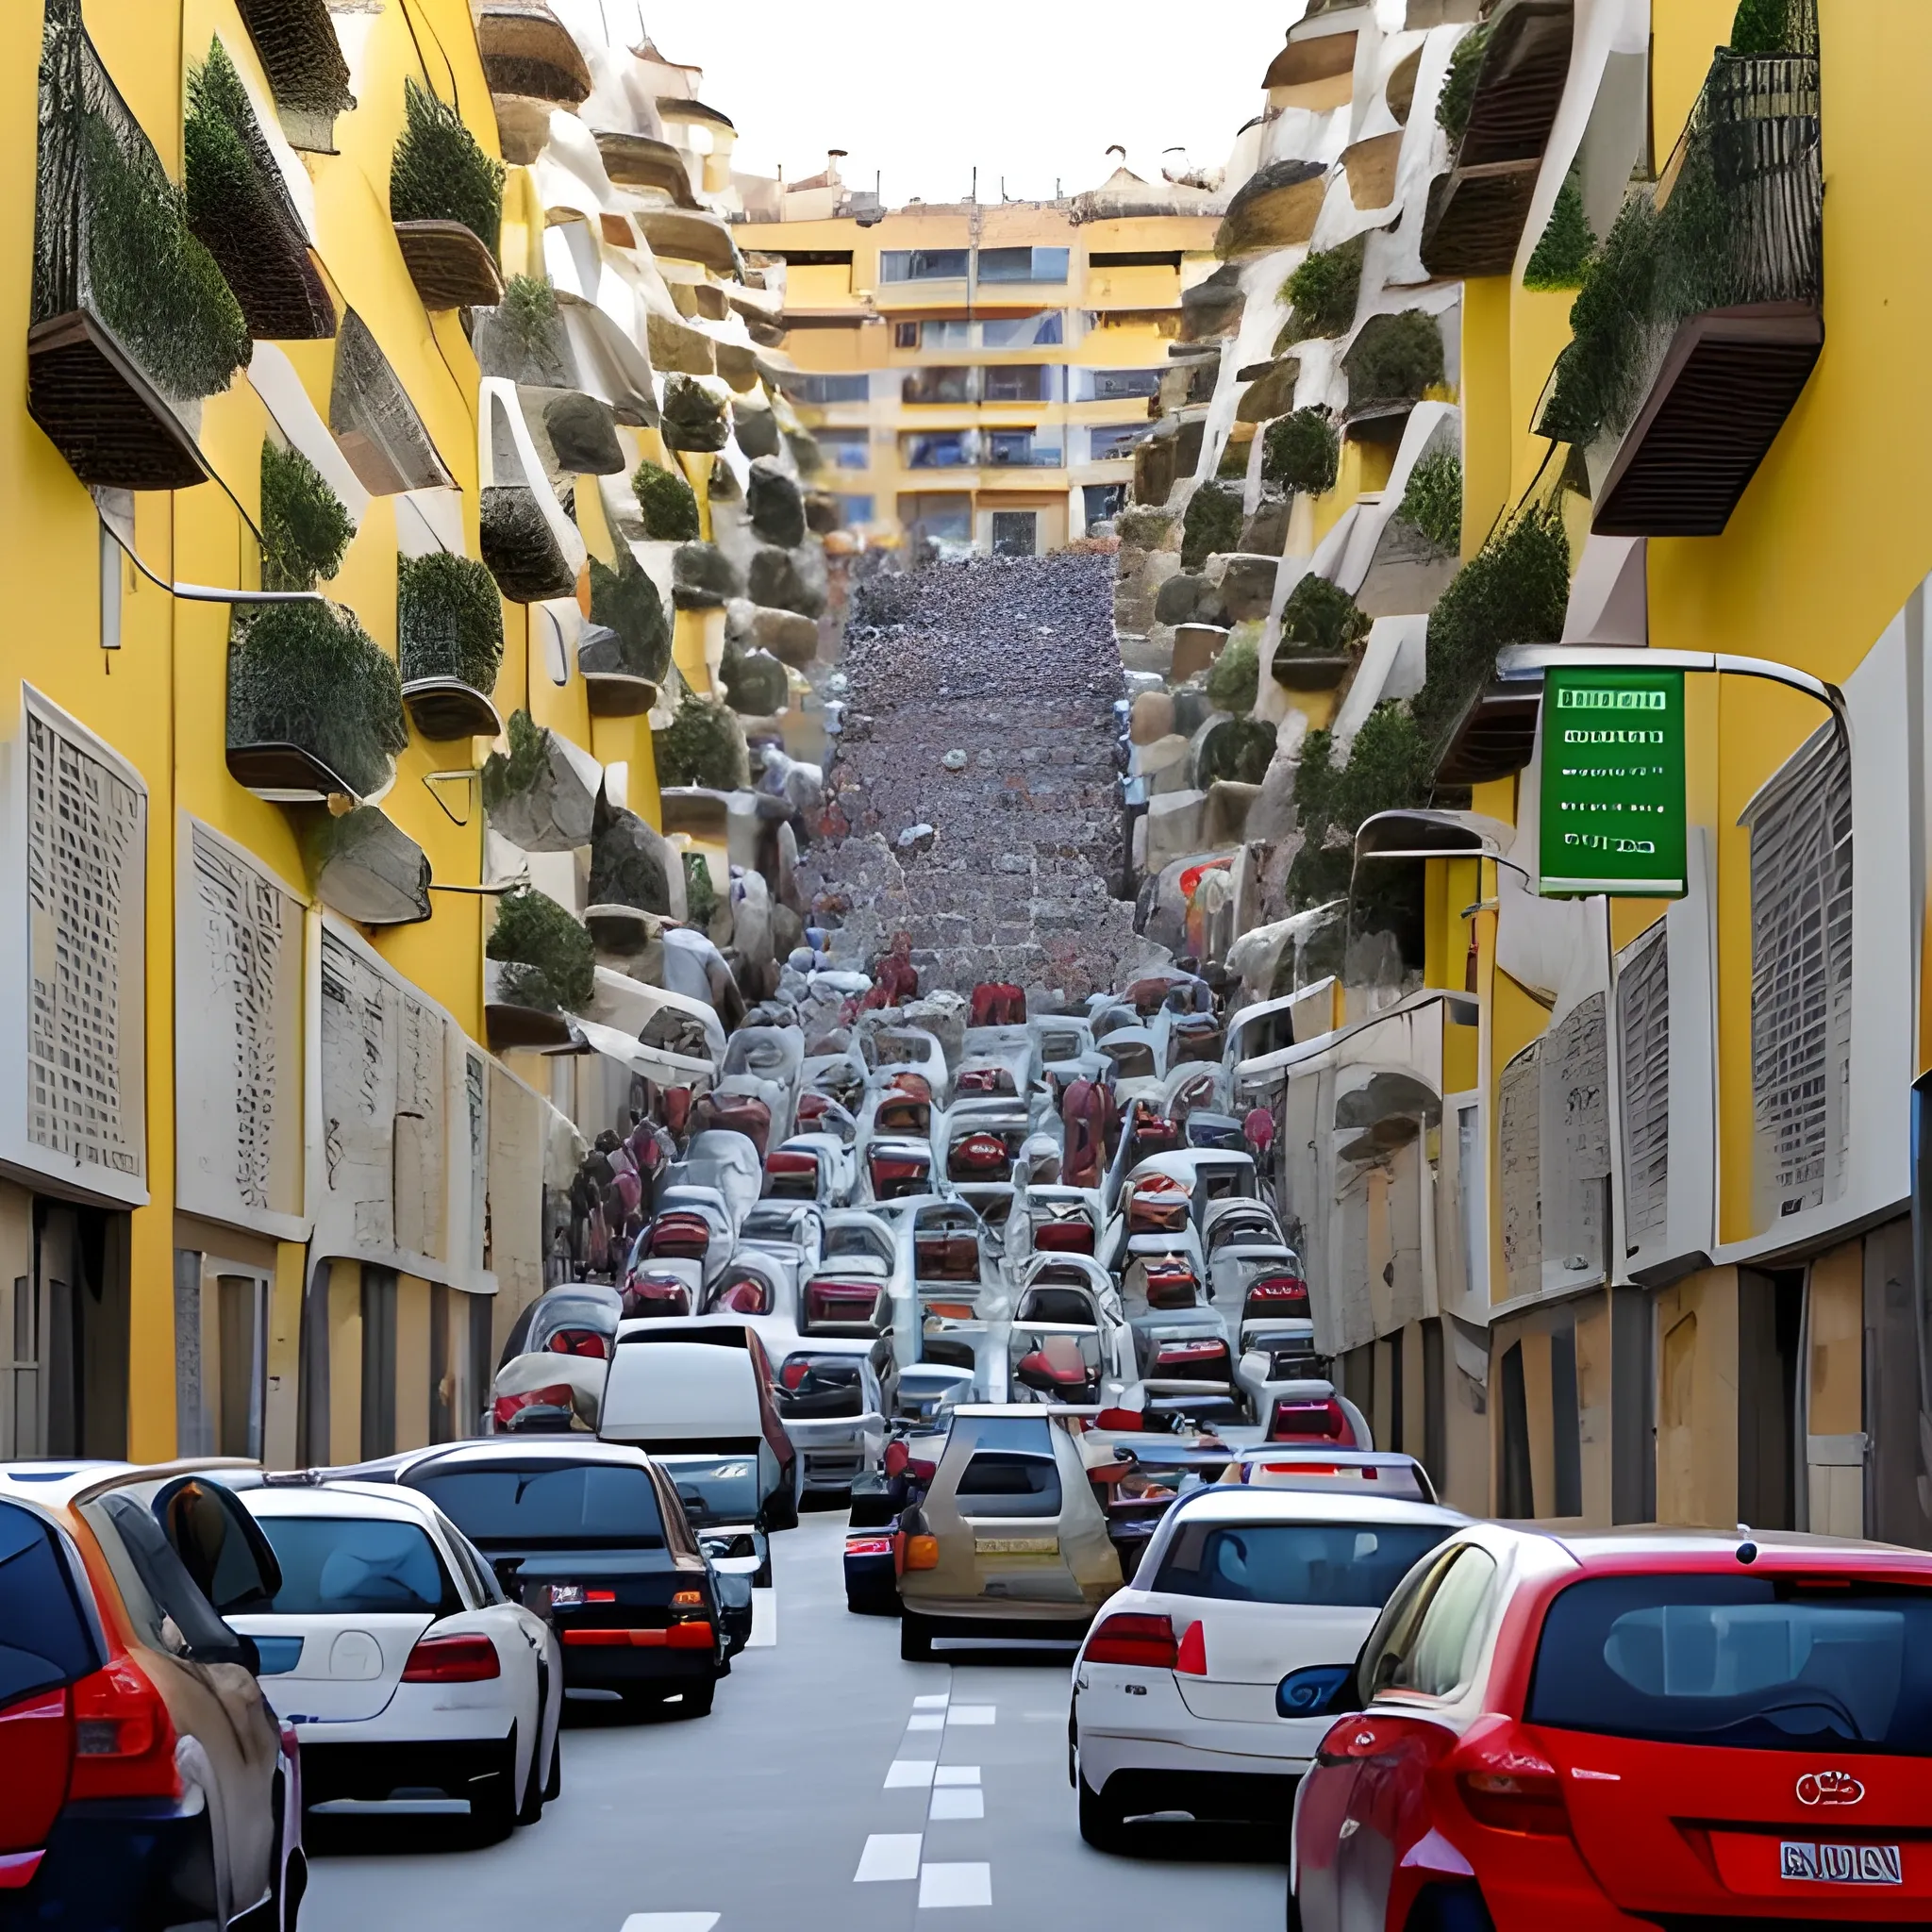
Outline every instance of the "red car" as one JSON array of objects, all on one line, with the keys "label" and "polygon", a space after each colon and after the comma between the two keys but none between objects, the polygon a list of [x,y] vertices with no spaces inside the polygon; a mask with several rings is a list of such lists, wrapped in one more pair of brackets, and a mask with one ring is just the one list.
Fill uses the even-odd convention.
[{"label": "red car", "polygon": [[1824,1538],[1654,1529],[1558,1536],[1481,1524],[1442,1543],[1399,1584],[1355,1663],[1293,1672],[1276,1692],[1282,1715],[1338,1714],[1296,1795],[1288,1913],[1290,1932],[1609,1932],[1609,1928],[1927,1923],[1932,1904],[1932,1555]]}]

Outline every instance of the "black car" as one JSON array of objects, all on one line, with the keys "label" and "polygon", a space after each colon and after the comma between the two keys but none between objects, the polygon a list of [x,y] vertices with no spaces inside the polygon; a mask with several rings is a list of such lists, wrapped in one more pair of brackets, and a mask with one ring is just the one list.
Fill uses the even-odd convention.
[{"label": "black car", "polygon": [[566,1692],[600,1694],[641,1706],[675,1702],[679,1714],[698,1717],[710,1711],[716,1682],[750,1634],[750,1591],[740,1579],[721,1577],[698,1541],[668,1474],[638,1449],[575,1437],[477,1440],[399,1459],[393,1479],[427,1494],[490,1560],[506,1591],[554,1624],[563,1656]]}]

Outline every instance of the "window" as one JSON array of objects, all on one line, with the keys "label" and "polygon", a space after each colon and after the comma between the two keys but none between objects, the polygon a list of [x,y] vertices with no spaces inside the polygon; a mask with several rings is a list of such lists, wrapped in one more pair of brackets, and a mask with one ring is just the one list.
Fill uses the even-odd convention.
[{"label": "window", "polygon": [[361,1432],[358,1455],[365,1459],[391,1455],[395,1451],[396,1402],[397,1276],[394,1271],[365,1264],[361,1271]]},{"label": "window", "polygon": [[1056,345],[1063,341],[1062,315],[1057,309],[1021,317],[989,318],[980,324],[980,345],[989,349]]},{"label": "window", "polygon": [[1178,251],[1095,251],[1089,255],[1089,266],[1094,269],[1131,267],[1166,267],[1178,274],[1182,258]]},{"label": "window", "polygon": [[839,494],[838,500],[841,508],[843,522],[848,527],[868,524],[875,520],[874,497],[868,493]]},{"label": "window", "polygon": [[1055,1517],[1060,1512],[1061,1493],[1058,1474],[1054,1455],[982,1449],[975,1453],[959,1480],[955,1500],[959,1512],[965,1517]]},{"label": "window", "polygon": [[1195,1520],[1184,1522],[1174,1536],[1154,1588],[1160,1591],[1229,1601],[1379,1608],[1406,1573],[1445,1539],[1447,1527],[1424,1524],[1226,1524]]},{"label": "window", "polygon": [[870,434],[865,428],[821,427],[814,430],[813,435],[825,460],[834,468],[849,470],[865,470],[870,462]]},{"label": "window", "polygon": [[258,1519],[280,1563],[283,1583],[273,1603],[274,1613],[291,1615],[342,1615],[397,1613],[451,1614],[457,1607],[454,1587],[430,1539],[421,1527],[411,1524],[353,1518],[265,1515]]},{"label": "window", "polygon": [[1055,402],[1061,399],[1059,371],[1052,365],[987,366],[982,373],[982,394],[986,402]]},{"label": "window", "polygon": [[1070,251],[1063,247],[1006,247],[988,249],[978,251],[976,266],[977,278],[983,282],[1064,282],[1068,278]]},{"label": "window", "polygon": [[1438,1696],[1448,1696],[1472,1677],[1484,1630],[1484,1616],[1497,1571],[1491,1557],[1478,1547],[1464,1546],[1453,1558],[1433,1590],[1412,1638],[1383,1680],[1384,1688]]},{"label": "window", "polygon": [[905,526],[935,541],[970,544],[972,540],[972,499],[964,493],[908,493],[899,498],[900,521]]},{"label": "window", "polygon": [[1533,1489],[1533,1466],[1530,1448],[1526,1386],[1522,1342],[1516,1341],[1504,1352],[1500,1364],[1502,1416],[1497,1488],[1499,1515],[1507,1519],[1528,1519],[1536,1515]]},{"label": "window", "polygon": [[895,349],[915,350],[921,346],[922,325],[917,321],[895,323],[893,343]]},{"label": "window", "polygon": [[879,272],[881,283],[898,283],[941,279],[964,279],[968,273],[968,250],[952,249],[880,251]]},{"label": "window", "polygon": [[986,458],[989,464],[999,466],[1037,466],[1044,457],[1058,461],[1058,452],[1036,447],[1032,429],[1019,430],[992,430],[985,436]]},{"label": "window", "polygon": [[1027,511],[994,511],[991,518],[991,547],[993,556],[1030,557],[1037,553],[1037,512]]},{"label": "window", "polygon": [[935,366],[908,373],[902,381],[902,400],[908,405],[965,404],[974,400],[976,392],[975,371],[969,366]]},{"label": "window", "polygon": [[1682,1574],[1607,1577],[1574,1583],[1554,1598],[1544,1622],[1526,1711],[1527,1722],[1567,1729],[1673,1742],[1851,1755],[1862,1751],[1924,1757],[1932,1748],[1932,1592],[1863,1584],[1828,1589],[1803,1578]]},{"label": "window", "polygon": [[976,460],[976,441],[971,431],[949,431],[903,438],[904,461],[908,468],[934,468],[971,467]]},{"label": "window", "polygon": [[1091,535],[1093,525],[1118,516],[1125,507],[1126,486],[1121,483],[1101,485],[1089,485],[1084,488],[1085,517]]},{"label": "window", "polygon": [[1092,400],[1106,400],[1150,397],[1158,393],[1162,371],[1156,369],[1095,369],[1086,373],[1091,377]]},{"label": "window", "polygon": [[851,267],[854,258],[852,251],[795,249],[765,251],[779,256],[789,266],[808,267]]},{"label": "window", "polygon": [[1151,434],[1153,426],[1149,422],[1135,424],[1096,426],[1090,431],[1090,459],[1096,461],[1108,460],[1130,455],[1134,447]]},{"label": "window", "polygon": [[912,325],[921,331],[920,345],[929,349],[956,349],[976,346],[978,325],[962,318],[929,320]]},{"label": "window", "polygon": [[1668,945],[1662,927],[1618,973],[1616,994],[1625,1186],[1625,1210],[1630,1254],[1666,1232],[1670,1059]]},{"label": "window", "polygon": [[867,375],[787,375],[783,386],[786,393],[797,402],[819,405],[864,402],[870,397]]},{"label": "window", "polygon": [[1541,1288],[1542,1240],[1540,1170],[1541,1041],[1538,1041],[1507,1062],[1498,1084],[1498,1148],[1503,1220],[1502,1241],[1508,1293],[1511,1297],[1537,1291]]},{"label": "window", "polygon": [[564,1549],[603,1548],[662,1549],[663,1526],[649,1472],[641,1467],[598,1463],[564,1464],[533,1461],[431,1468],[411,1480],[480,1548]]}]

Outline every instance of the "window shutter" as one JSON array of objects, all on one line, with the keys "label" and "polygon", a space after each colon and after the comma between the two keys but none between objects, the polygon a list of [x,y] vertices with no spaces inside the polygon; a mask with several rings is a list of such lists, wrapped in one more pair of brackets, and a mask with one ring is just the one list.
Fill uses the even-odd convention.
[{"label": "window shutter", "polygon": [[1627,1243],[1634,1250],[1664,1235],[1667,1218],[1668,1139],[1670,1060],[1668,948],[1662,927],[1620,972],[1617,983],[1618,1036]]},{"label": "window shutter", "polygon": [[1503,1223],[1503,1258],[1509,1298],[1538,1292],[1541,1288],[1541,1106],[1542,1041],[1531,1044],[1507,1065],[1499,1082],[1498,1149]]},{"label": "window shutter", "polygon": [[1572,1278],[1604,1272],[1606,1185],[1609,1173],[1606,996],[1593,992],[1578,1002],[1546,1036],[1541,1059],[1540,1191],[1542,1249]]}]

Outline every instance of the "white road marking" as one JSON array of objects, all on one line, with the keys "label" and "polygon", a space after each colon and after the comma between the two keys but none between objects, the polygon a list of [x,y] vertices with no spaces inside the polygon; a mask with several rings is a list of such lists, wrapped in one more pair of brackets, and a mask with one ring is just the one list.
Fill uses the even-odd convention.
[{"label": "white road marking", "polygon": [[869,1836],[854,1877],[854,1883],[898,1881],[908,1881],[920,1875],[921,1834],[874,1834]]},{"label": "white road marking", "polygon": [[950,1698],[950,1692],[916,1695],[913,1701],[913,1708],[917,1710],[944,1709],[948,1705]]},{"label": "white road marking", "polygon": [[936,1731],[944,1729],[946,1719],[945,1713],[939,1711],[915,1712],[908,1722],[908,1731]]},{"label": "white road marking", "polygon": [[987,1862],[972,1863],[929,1863],[921,1865],[919,1905],[923,1908],[991,1906],[991,1867]]},{"label": "white road marking", "polygon": [[928,1815],[931,1820],[975,1820],[984,1818],[983,1791],[977,1787],[956,1787],[936,1788],[933,1792]]},{"label": "white road marking", "polygon": [[932,1760],[894,1759],[891,1765],[884,1785],[884,1789],[928,1788],[933,1783],[936,1762]]},{"label": "white road marking", "polygon": [[933,1783],[938,1787],[958,1786],[978,1786],[981,1782],[981,1772],[978,1766],[941,1764],[936,1768]]},{"label": "white road marking", "polygon": [[948,1725],[992,1725],[995,1722],[996,1707],[990,1705],[969,1706],[951,1706],[945,1715]]},{"label": "white road marking", "polygon": [[698,1911],[692,1912],[631,1913],[625,1920],[621,1932],[708,1932],[719,1924],[721,1913]]},{"label": "white road marking", "polygon": [[777,1603],[774,1591],[770,1590],[754,1591],[752,1630],[745,1648],[775,1646],[778,1641]]}]

